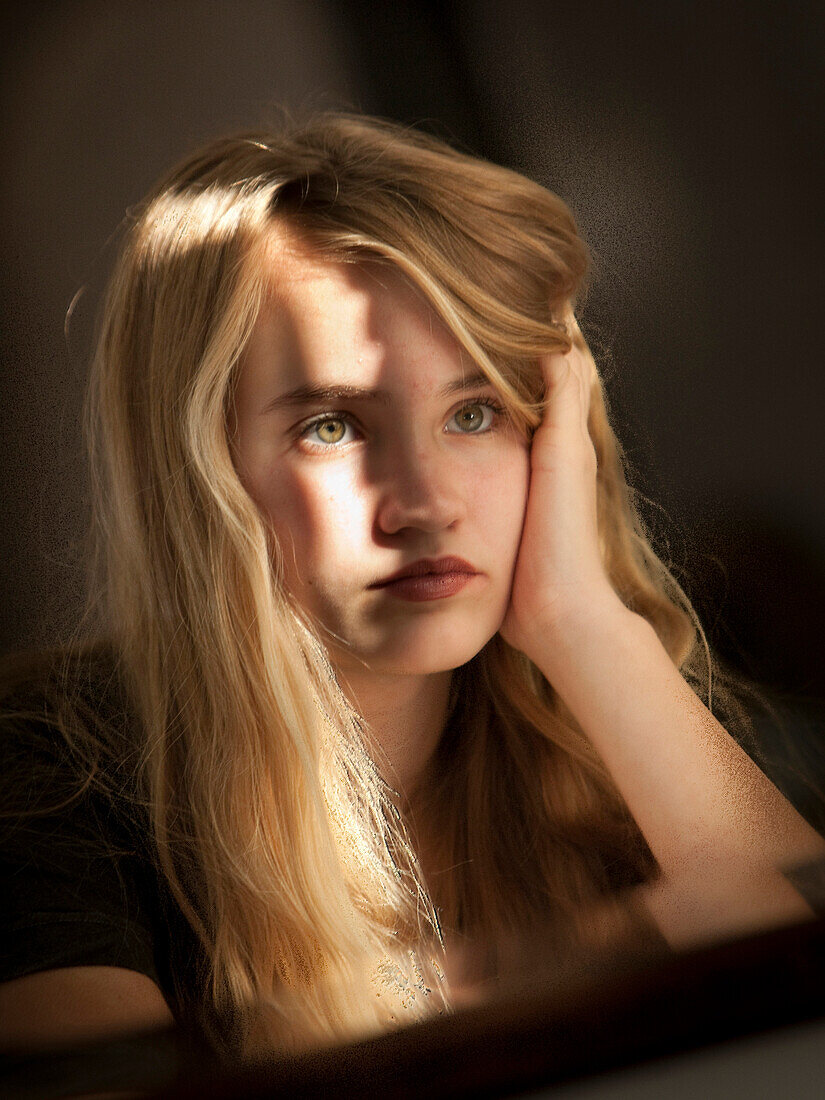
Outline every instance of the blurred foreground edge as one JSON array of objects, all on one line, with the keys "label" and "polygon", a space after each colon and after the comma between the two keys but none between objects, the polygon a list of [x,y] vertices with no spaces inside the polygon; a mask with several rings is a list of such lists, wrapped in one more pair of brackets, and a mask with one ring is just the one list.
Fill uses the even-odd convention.
[{"label": "blurred foreground edge", "polygon": [[[69,1096],[69,1079],[102,1085],[120,1061],[122,1087],[136,1087],[157,1100],[221,1100],[276,1097],[365,1097],[379,1093],[383,1099],[422,1097],[497,1097],[576,1080],[736,1039],[825,1018],[825,919],[820,919],[692,951],[622,971],[563,993],[538,989],[343,1047],[327,1048],[229,1073],[220,1073],[181,1048],[171,1033],[140,1037],[45,1057],[16,1059],[2,1090],[5,1097]],[[144,1069],[130,1070],[133,1059]],[[144,1074],[150,1063],[155,1073]]]},{"label": "blurred foreground edge", "polygon": [[677,955],[570,990],[570,996],[538,989],[352,1045],[316,1051],[216,1081],[205,1087],[203,1081],[163,1094],[171,1100],[288,1097],[349,1097],[416,1098],[506,1096],[696,1049],[727,1040],[825,1017],[825,920],[820,919]]}]

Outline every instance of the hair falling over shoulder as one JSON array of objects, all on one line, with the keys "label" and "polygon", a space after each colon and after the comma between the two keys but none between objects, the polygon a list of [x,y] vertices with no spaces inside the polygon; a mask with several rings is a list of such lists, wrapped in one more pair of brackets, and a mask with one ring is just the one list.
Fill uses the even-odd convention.
[{"label": "hair falling over shoulder", "polygon": [[[455,704],[432,777],[420,800],[436,822],[441,862],[456,872],[430,893],[420,874],[406,822],[367,751],[361,722],[339,688],[318,636],[283,586],[279,547],[237,476],[231,456],[230,415],[236,367],[267,289],[256,255],[273,229],[290,225],[321,255],[352,263],[369,256],[397,266],[427,296],[467,353],[489,377],[525,433],[539,424],[543,392],[537,356],[569,347],[570,330],[561,323],[581,292],[589,257],[562,200],[519,174],[463,154],[420,132],[366,117],[323,113],[303,125],[218,139],[186,160],[132,213],[104,306],[89,393],[86,422],[93,480],[95,631],[113,643],[122,679],[141,722],[140,775],[160,864],[180,907],[202,940],[210,965],[208,995],[216,1012],[238,1020],[246,1051],[348,1039],[449,1008],[449,991],[440,968],[442,928],[502,943],[513,929],[543,920],[574,928],[588,904],[609,897],[608,868],[624,861],[631,881],[650,870],[649,854],[600,760],[539,670],[497,636],[454,679]],[[650,621],[691,687],[711,699],[711,659],[695,613],[668,568],[655,554],[636,507],[595,367],[589,428],[598,457],[598,510],[603,556],[613,584],[625,603]],[[712,698],[745,720],[734,693],[717,679]]]}]

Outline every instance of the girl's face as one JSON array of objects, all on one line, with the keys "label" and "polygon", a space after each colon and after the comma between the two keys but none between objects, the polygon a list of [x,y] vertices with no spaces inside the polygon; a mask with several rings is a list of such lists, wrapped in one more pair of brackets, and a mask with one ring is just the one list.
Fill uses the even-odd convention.
[{"label": "girl's face", "polygon": [[[348,264],[326,261],[281,237],[270,242],[264,256],[271,289],[240,365],[232,429],[234,458],[240,478],[279,540],[288,588],[320,626],[338,671],[425,674],[455,668],[472,658],[497,631],[505,615],[524,515],[529,481],[529,445],[510,424],[493,388],[479,373],[426,301],[398,272],[376,263]],[[441,576],[384,584],[387,579],[417,562],[460,557],[466,564]]]}]

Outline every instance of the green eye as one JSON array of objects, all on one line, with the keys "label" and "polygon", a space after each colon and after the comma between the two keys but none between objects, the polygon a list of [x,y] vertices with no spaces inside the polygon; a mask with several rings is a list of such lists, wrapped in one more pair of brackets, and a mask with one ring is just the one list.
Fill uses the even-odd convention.
[{"label": "green eye", "polygon": [[357,431],[347,416],[330,414],[320,417],[304,425],[299,434],[309,447],[317,451],[327,450],[352,442],[357,436]]},{"label": "green eye", "polygon": [[344,435],[346,427],[343,421],[339,419],[330,419],[317,423],[314,427],[314,429],[321,440],[326,443],[333,444],[340,442]]},{"label": "green eye", "polygon": [[491,427],[496,413],[504,411],[491,403],[483,402],[476,402],[465,406],[456,413],[451,420],[457,427],[458,432],[465,434],[475,434],[487,431]]}]

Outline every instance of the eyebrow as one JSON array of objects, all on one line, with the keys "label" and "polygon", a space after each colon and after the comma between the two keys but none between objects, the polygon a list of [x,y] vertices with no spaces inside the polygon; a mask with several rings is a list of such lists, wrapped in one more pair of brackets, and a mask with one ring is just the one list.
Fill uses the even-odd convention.
[{"label": "eyebrow", "polygon": [[[308,404],[326,404],[341,401],[367,401],[389,406],[392,397],[385,391],[348,385],[318,386],[302,385],[275,398],[268,402],[263,411],[270,412],[281,408],[298,406]],[[463,376],[448,383],[437,393],[436,397],[443,397],[492,384],[487,376],[479,370],[470,375]]]}]

